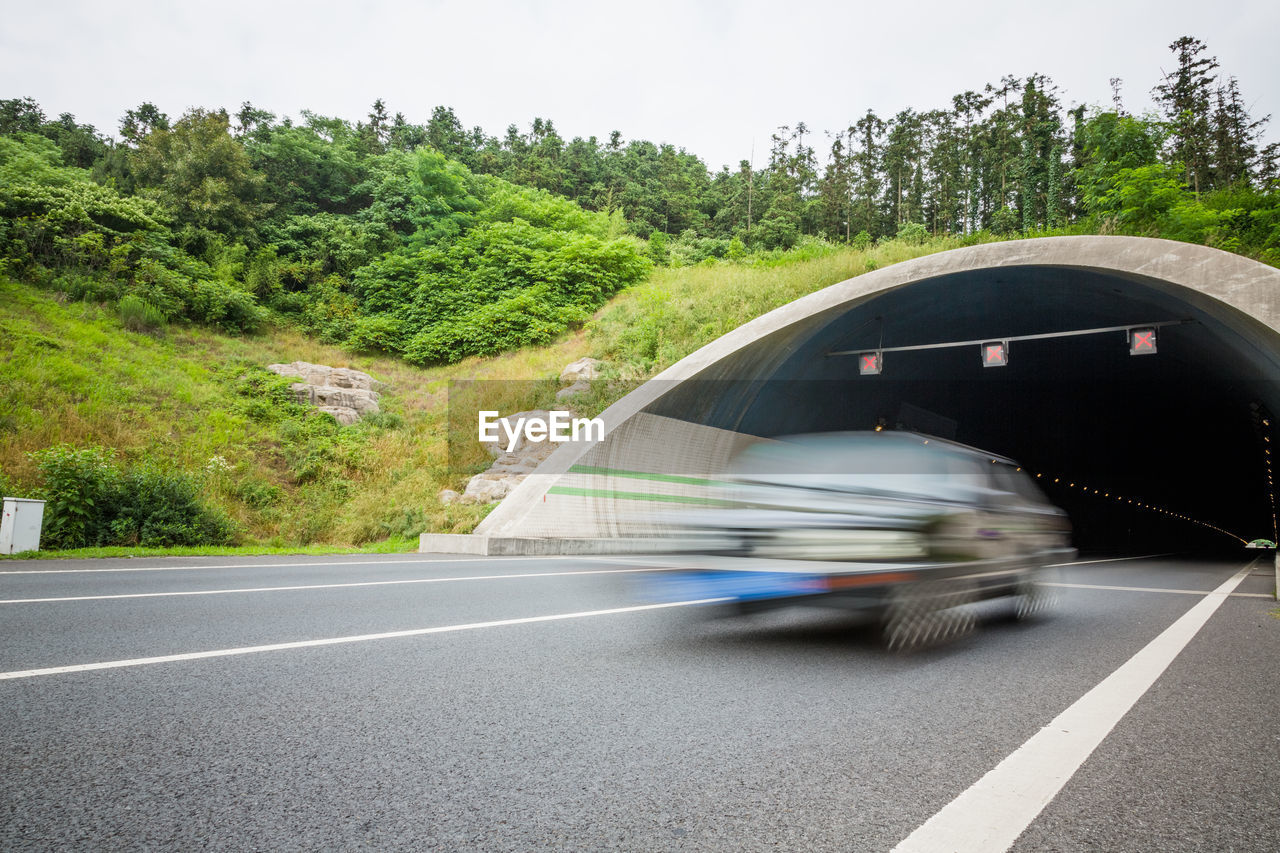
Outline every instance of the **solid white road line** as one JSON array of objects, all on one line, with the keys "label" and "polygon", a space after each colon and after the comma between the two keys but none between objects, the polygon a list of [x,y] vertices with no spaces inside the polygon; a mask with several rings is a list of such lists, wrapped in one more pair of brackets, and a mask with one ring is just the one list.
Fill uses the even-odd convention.
[{"label": "solid white road line", "polygon": [[421,559],[342,561],[329,561],[281,563],[202,565],[123,567],[103,568],[22,570],[0,571],[0,576],[9,575],[86,573],[105,573],[242,569],[342,566],[420,564],[444,565],[479,561],[490,562],[520,560],[525,561],[564,560],[614,563],[619,561],[609,559],[608,555],[553,555],[549,556],[537,556],[451,557],[443,559]]},{"label": "solid white road line", "polygon": [[996,853],[1007,850],[1068,781],[1113,728],[1164,671],[1250,571],[1256,559],[1203,598],[1151,642],[895,847],[892,853]]},{"label": "solid white road line", "polygon": [[230,656],[383,640],[543,622],[557,621],[714,603],[729,600],[725,598],[706,599],[519,618],[368,634],[243,647],[56,667],[7,672],[0,673],[0,680],[20,679],[41,676],[120,668]]},{"label": "solid white road line", "polygon": [[1174,555],[1177,552],[1165,552],[1163,553],[1153,554],[1129,557],[1124,557],[1100,559],[1080,561],[1058,564],[1053,564],[1045,567],[1050,568],[1065,567],[1081,565],[1126,561],[1136,561]]},{"label": "solid white road line", "polygon": [[644,572],[644,569],[613,569],[560,572],[522,573],[434,578],[282,586],[145,593],[52,597],[0,600],[0,605],[125,599],[253,593],[383,586],[511,579],[557,577],[579,575],[597,575]]},{"label": "solid white road line", "polygon": [[[1201,590],[1188,590],[1182,589],[1117,586],[1056,582],[1041,582],[1043,586],[1078,589],[1160,593],[1183,594],[1201,596],[1207,595],[1211,591]],[[1229,597],[1241,597],[1274,598],[1270,595],[1258,593],[1249,593],[1231,592]]]}]

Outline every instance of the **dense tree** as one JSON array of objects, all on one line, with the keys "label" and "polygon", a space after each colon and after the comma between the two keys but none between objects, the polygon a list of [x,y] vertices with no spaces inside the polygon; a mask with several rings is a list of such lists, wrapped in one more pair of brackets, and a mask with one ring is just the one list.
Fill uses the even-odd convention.
[{"label": "dense tree", "polygon": [[63,113],[54,121],[47,120],[43,111],[33,99],[27,98],[0,100],[0,134],[32,133],[42,135],[55,143],[62,154],[64,164],[84,168],[91,168],[109,150],[109,144],[92,125],[79,124],[71,113]]},{"label": "dense tree", "polygon": [[886,219],[892,223],[894,232],[904,223],[917,222],[921,219],[920,198],[912,191],[916,168],[924,153],[923,127],[920,115],[912,108],[900,112],[889,122],[883,154],[883,166],[885,174],[885,192],[883,204]]},{"label": "dense tree", "polygon": [[39,133],[46,120],[45,114],[36,101],[29,97],[0,100],[0,134]]},{"label": "dense tree", "polygon": [[341,133],[334,139],[324,139],[312,122],[305,126],[256,124],[253,131],[243,138],[243,144],[253,168],[264,176],[265,187],[269,188],[277,217],[314,214],[320,212],[351,213],[368,202],[357,190],[368,174],[368,164],[355,143],[354,133]]},{"label": "dense tree", "polygon": [[1185,165],[1187,184],[1196,192],[1209,188],[1212,178],[1211,158],[1212,140],[1210,107],[1214,86],[1214,72],[1218,65],[1216,58],[1202,56],[1207,46],[1197,39],[1184,35],[1169,46],[1176,56],[1177,68],[1152,90],[1172,130],[1170,139],[1172,159]]},{"label": "dense tree", "polygon": [[433,111],[430,119],[425,127],[425,142],[448,157],[463,163],[469,167],[475,167],[477,150],[474,145],[474,136],[468,134],[451,107],[437,106]]},{"label": "dense tree", "polygon": [[120,123],[120,132],[123,139],[131,145],[138,145],[155,130],[167,130],[169,126],[169,117],[150,102],[145,102],[136,108],[128,110]]},{"label": "dense tree", "polygon": [[1215,107],[1212,118],[1212,130],[1213,156],[1211,173],[1213,185],[1219,187],[1248,182],[1257,170],[1258,154],[1257,141],[1269,117],[1255,121],[1251,119],[1240,94],[1236,78],[1231,77],[1225,86],[1218,86],[1215,95]]},{"label": "dense tree", "polygon": [[255,170],[243,147],[231,136],[229,117],[224,110],[208,111],[196,107],[184,114],[171,128],[157,126],[141,139],[131,158],[134,171],[141,186],[149,188],[185,229],[185,241],[197,251],[202,251],[216,234],[233,239],[243,239],[251,236],[253,227],[272,207],[262,199],[264,184],[262,175]]},{"label": "dense tree", "polygon": [[879,211],[879,199],[883,183],[882,176],[883,148],[882,141],[886,128],[885,122],[869,109],[866,114],[855,123],[854,128],[859,148],[852,156],[855,186],[854,199],[852,205],[854,221],[851,230],[856,233],[865,231],[872,235],[880,235],[887,232]]}]

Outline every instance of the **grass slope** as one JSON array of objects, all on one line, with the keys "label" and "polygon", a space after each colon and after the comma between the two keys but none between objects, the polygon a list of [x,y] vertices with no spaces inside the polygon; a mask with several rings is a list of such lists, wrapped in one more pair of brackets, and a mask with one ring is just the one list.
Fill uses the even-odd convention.
[{"label": "grass slope", "polygon": [[[352,354],[285,329],[249,337],[232,337],[193,327],[172,327],[156,336],[125,330],[115,312],[93,304],[61,301],[54,295],[0,276],[0,301],[7,307],[0,319],[0,490],[23,494],[38,493],[39,479],[29,452],[62,443],[113,448],[124,463],[148,460],[200,475],[207,498],[226,509],[240,525],[242,542],[275,549],[317,544],[342,548],[386,541],[389,549],[403,548],[419,531],[469,532],[488,508],[438,503],[441,488],[461,489],[466,477],[448,468],[446,451],[447,385],[449,379],[525,380],[554,378],[564,364],[588,354],[606,359],[621,380],[641,380],[744,322],[800,296],[871,269],[961,245],[952,239],[917,246],[893,241],[863,251],[818,244],[748,264],[718,263],[656,271],[651,278],[614,298],[583,331],[566,335],[550,345],[423,370],[391,358]],[[338,429],[327,417],[276,404],[260,393],[261,365],[299,360],[360,369],[386,383],[380,419]],[[545,405],[545,399],[493,399],[524,385],[492,383],[488,406]],[[602,408],[631,386],[624,382],[591,402]],[[468,461],[479,467],[484,461],[477,446]]]}]

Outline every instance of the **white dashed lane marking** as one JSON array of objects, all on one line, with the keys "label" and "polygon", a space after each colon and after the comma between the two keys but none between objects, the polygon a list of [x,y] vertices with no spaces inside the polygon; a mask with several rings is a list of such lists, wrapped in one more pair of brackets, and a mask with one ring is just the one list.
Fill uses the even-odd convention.
[{"label": "white dashed lane marking", "polygon": [[0,599],[0,605],[129,599],[278,592],[285,591],[315,590],[474,581],[601,575],[643,572],[643,569],[613,569],[559,572],[521,573],[434,578],[424,578],[395,580],[241,588],[99,595],[50,597],[14,599]]},{"label": "white dashed lane marking", "polygon": [[126,566],[101,568],[0,570],[0,577],[9,575],[110,573],[183,571],[317,567],[408,565],[447,565],[479,561],[487,562],[525,561],[536,562],[551,560],[562,562],[567,561],[584,561],[604,563],[622,563],[605,555],[568,555],[563,556],[521,556],[422,558],[383,560],[368,560],[256,563],[236,564],[152,566]]},{"label": "white dashed lane marking", "polygon": [[528,624],[632,613],[671,608],[714,603],[727,600],[723,598],[707,599],[548,615],[395,631],[214,650],[55,667],[6,672],[0,673],[0,680],[22,679],[35,677],[225,657],[422,636]]}]

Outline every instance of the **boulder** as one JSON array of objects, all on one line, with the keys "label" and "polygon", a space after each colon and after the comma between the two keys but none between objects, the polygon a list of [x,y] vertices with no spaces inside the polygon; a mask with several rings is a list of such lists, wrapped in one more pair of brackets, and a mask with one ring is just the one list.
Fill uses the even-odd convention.
[{"label": "boulder", "polygon": [[310,398],[318,407],[335,406],[353,409],[361,414],[379,411],[376,392],[368,390],[345,388],[334,386],[308,386],[310,390]]},{"label": "boulder", "polygon": [[457,492],[450,489],[443,489],[438,493],[438,498],[441,503],[447,505],[458,502],[463,497]]},{"label": "boulder", "polygon": [[462,496],[463,501],[474,503],[485,503],[500,500],[510,493],[517,483],[511,482],[508,478],[492,479],[486,479],[481,475],[477,475],[470,480]]},{"label": "boulder", "polygon": [[593,380],[599,378],[602,361],[590,357],[580,359],[566,366],[560,375],[560,382],[571,383],[581,380]]},{"label": "boulder", "polygon": [[579,380],[567,387],[559,390],[556,394],[557,401],[565,400],[572,397],[589,390],[591,384],[586,380]]},{"label": "boulder", "polygon": [[[459,500],[470,503],[482,503],[500,500],[508,494],[558,448],[559,444],[546,439],[539,441],[527,441],[522,432],[511,451],[506,450],[507,435],[499,426],[499,439],[494,442],[484,442],[486,449],[496,458],[489,469],[472,477]],[[513,427],[519,419],[532,417],[548,419],[551,414],[549,410],[534,410],[515,413],[505,417]]]},{"label": "boulder", "polygon": [[366,414],[379,412],[379,395],[373,388],[382,385],[367,374],[347,368],[337,368],[298,361],[288,364],[273,364],[266,366],[269,371],[285,376],[297,377],[303,381],[293,383],[290,387],[299,401],[317,407],[320,411],[330,414],[342,425],[350,425]]},{"label": "boulder", "polygon": [[281,375],[298,377],[306,384],[318,386],[327,386],[368,391],[373,391],[382,385],[366,373],[347,368],[337,368],[300,361],[296,361],[288,364],[269,364],[266,369]]},{"label": "boulder", "polygon": [[536,442],[531,442],[525,437],[523,429],[516,438],[514,446],[508,452],[507,447],[510,440],[506,429],[500,423],[506,421],[508,427],[514,429],[521,418],[527,419],[535,418],[547,421],[552,413],[548,410],[531,410],[515,413],[499,418],[499,424],[496,428],[497,439],[492,441],[482,441],[481,443],[492,456],[497,457],[509,452],[521,452],[534,447],[547,447],[547,453],[554,449],[555,445],[547,440]]},{"label": "boulder", "polygon": [[340,425],[350,425],[354,423],[359,419],[360,415],[355,409],[337,406],[318,406],[318,411],[332,415]]}]

